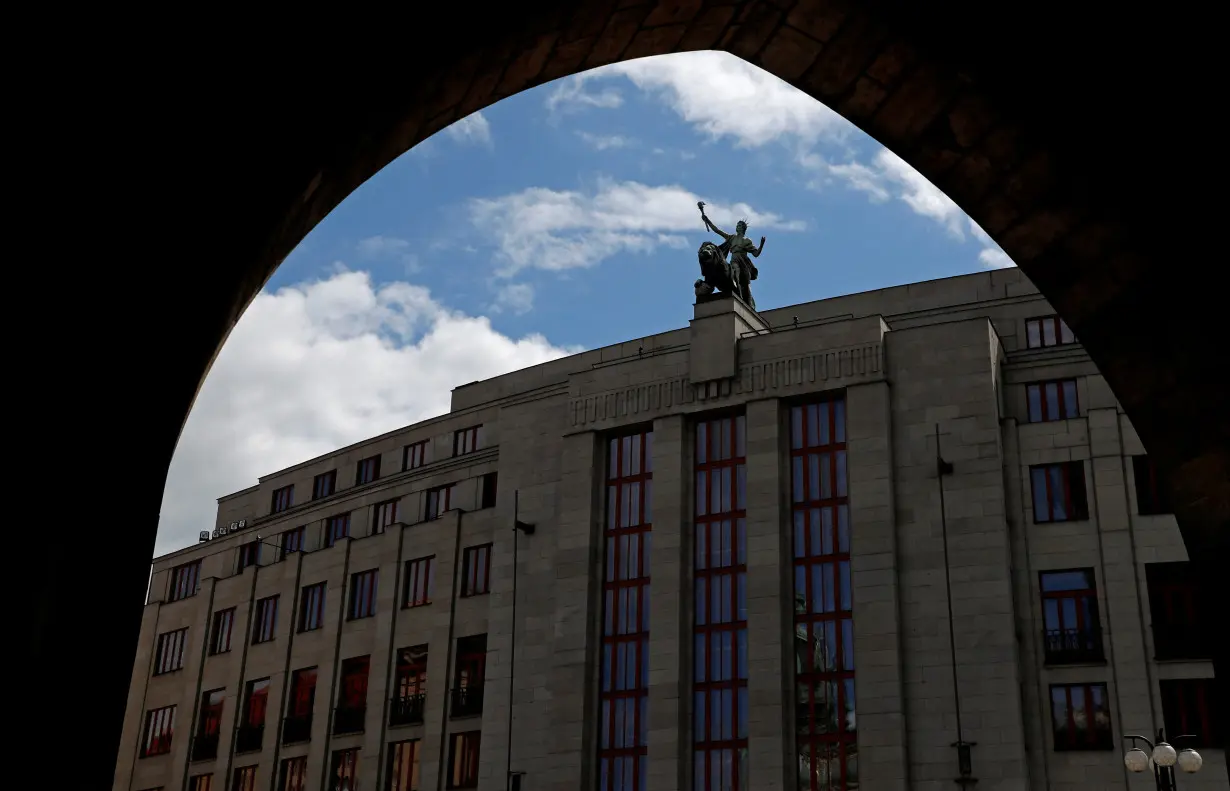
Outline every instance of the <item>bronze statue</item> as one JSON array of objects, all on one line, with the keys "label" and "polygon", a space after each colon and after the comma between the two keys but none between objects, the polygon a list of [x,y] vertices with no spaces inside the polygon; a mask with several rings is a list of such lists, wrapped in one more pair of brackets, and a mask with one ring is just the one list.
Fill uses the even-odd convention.
[{"label": "bronze statue", "polygon": [[698,295],[710,293],[715,289],[738,297],[754,310],[755,303],[750,290],[750,282],[758,278],[758,270],[751,260],[752,256],[757,258],[763,250],[765,238],[761,237],[759,247],[754,246],[751,240],[746,237],[747,223],[743,219],[737,222],[734,234],[729,234],[717,227],[704,213],[704,201],[697,203],[706,228],[722,237],[724,241],[719,245],[709,241],[703,243],[697,253],[703,277],[696,285]]}]

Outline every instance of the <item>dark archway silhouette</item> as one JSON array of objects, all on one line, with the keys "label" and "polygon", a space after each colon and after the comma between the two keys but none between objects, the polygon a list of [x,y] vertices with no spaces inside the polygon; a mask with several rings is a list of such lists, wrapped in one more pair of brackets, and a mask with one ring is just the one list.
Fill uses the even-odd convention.
[{"label": "dark archway silhouette", "polygon": [[[166,469],[186,413],[209,365],[239,315],[285,256],[337,203],[400,153],[461,117],[533,85],[615,61],[681,50],[724,49],[774,73],[838,111],[907,161],[948,194],[1005,249],[1065,317],[1108,380],[1169,482],[1186,543],[1210,587],[1230,518],[1226,407],[1230,390],[1218,364],[1220,316],[1204,308],[1203,267],[1220,256],[1212,205],[1192,193],[1199,176],[1145,116],[1150,102],[1166,100],[1165,119],[1195,112],[1201,74],[1176,48],[1198,22],[1171,6],[1164,15],[1115,18],[1055,4],[897,3],[886,0],[665,0],[661,2],[552,0],[531,4],[430,4],[400,22],[369,20],[360,37],[348,39],[333,19],[313,37],[266,38],[256,47],[204,36],[199,43],[119,44],[84,70],[82,90],[96,91],[89,106],[108,109],[124,123],[106,133],[116,147],[88,146],[106,159],[82,211],[109,217],[109,240],[123,239],[124,261],[89,276],[76,317],[102,352],[117,355],[107,381],[124,387],[78,416],[88,443],[103,459],[79,496],[106,514],[107,570],[77,536],[53,534],[57,570],[42,577],[34,658],[53,678],[70,679],[83,643],[109,647],[92,660],[91,739],[77,765],[99,767],[100,782],[113,764]],[[83,598],[106,597],[108,618],[80,618]],[[65,685],[47,706],[49,717],[81,690]],[[1200,127],[1184,126],[1184,147],[1204,144]],[[64,127],[92,128],[89,117],[65,118]],[[74,378],[62,372],[46,379],[70,388]],[[89,593],[65,581],[93,580]],[[121,191],[135,197],[110,206]]]}]

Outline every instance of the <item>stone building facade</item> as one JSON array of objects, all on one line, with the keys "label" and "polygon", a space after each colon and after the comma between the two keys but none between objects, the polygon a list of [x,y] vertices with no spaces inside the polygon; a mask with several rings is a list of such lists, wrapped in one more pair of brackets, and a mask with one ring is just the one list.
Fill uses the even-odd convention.
[{"label": "stone building facade", "polygon": [[[1018,270],[1000,270],[818,301],[757,314],[731,298],[700,302],[689,327],[588,352],[455,389],[450,412],[265,477],[257,485],[220,499],[215,538],[155,559],[114,789],[336,789],[339,776],[358,789],[505,789],[510,769],[526,791],[730,789],[948,789],[958,774],[957,737],[971,744],[971,771],[984,791],[1148,789],[1153,779],[1125,773],[1123,734],[1180,728],[1213,739],[1212,672],[1183,573],[1185,550],[1132,426],[1078,342]],[[1203,771],[1180,780],[1183,790],[1227,787],[1224,753],[1205,748]]]}]

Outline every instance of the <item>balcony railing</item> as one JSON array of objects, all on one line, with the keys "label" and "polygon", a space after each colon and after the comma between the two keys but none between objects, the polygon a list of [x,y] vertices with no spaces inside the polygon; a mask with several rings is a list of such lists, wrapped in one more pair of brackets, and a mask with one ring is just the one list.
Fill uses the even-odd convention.
[{"label": "balcony railing", "polygon": [[218,750],[219,740],[219,733],[211,734],[198,734],[193,737],[191,748],[190,761],[194,762],[212,760],[216,759]]},{"label": "balcony railing", "polygon": [[1172,625],[1154,622],[1153,627],[1155,658],[1159,660],[1197,660],[1210,659],[1212,655],[1211,641],[1206,637],[1206,632],[1198,627],[1185,625]]},{"label": "balcony railing", "polygon": [[339,707],[334,710],[333,735],[337,735],[363,732],[365,727],[364,723],[366,714],[366,707]]},{"label": "balcony railing", "polygon": [[1103,643],[1100,628],[1093,627],[1084,629],[1054,629],[1044,630],[1044,651],[1046,664],[1052,665],[1099,662],[1104,661]]},{"label": "balcony railing", "polygon": [[391,699],[389,722],[389,726],[398,726],[420,724],[424,722],[425,692]]},{"label": "balcony railing", "polygon": [[452,689],[451,696],[450,714],[453,718],[477,716],[483,712],[483,694],[484,690],[482,686],[466,686]]},{"label": "balcony railing", "polygon": [[312,720],[310,715],[304,716],[288,716],[283,719],[282,730],[282,744],[285,745],[310,741]]},{"label": "balcony railing", "polygon": [[240,725],[237,729],[235,751],[237,753],[255,752],[262,750],[263,735],[265,727],[263,723],[255,725]]}]

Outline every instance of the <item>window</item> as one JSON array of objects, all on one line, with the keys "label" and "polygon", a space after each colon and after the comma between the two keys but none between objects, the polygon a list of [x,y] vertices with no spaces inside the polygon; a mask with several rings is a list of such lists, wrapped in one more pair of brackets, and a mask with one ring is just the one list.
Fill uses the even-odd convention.
[{"label": "window", "polygon": [[738,415],[696,423],[695,459],[694,610],[693,722],[695,790],[748,789],[747,771],[748,729],[745,496],[745,418]]},{"label": "window", "polygon": [[1192,659],[1207,659],[1211,657],[1211,642],[1206,636],[1206,629],[1201,627],[1208,622],[1203,618],[1203,607],[1197,591],[1194,572],[1188,562],[1146,564],[1145,571],[1151,610],[1155,657],[1159,660]]},{"label": "window", "polygon": [[271,512],[276,514],[287,510],[292,507],[293,503],[294,485],[289,485],[275,490],[272,494],[272,501]]},{"label": "window", "polygon": [[335,751],[332,755],[328,791],[352,791],[357,787],[358,777],[358,748]]},{"label": "window", "polygon": [[1093,569],[1080,569],[1044,572],[1040,573],[1040,583],[1044,621],[1044,652],[1047,664],[1098,661],[1103,661],[1103,649],[1100,631],[1099,614]]},{"label": "window", "polygon": [[1084,684],[1050,685],[1054,743],[1056,751],[1097,750],[1110,750],[1114,747],[1112,737],[1107,688],[1105,684]]},{"label": "window", "polygon": [[317,671],[314,667],[295,670],[291,676],[289,696],[286,711],[286,719],[283,725],[282,744],[288,744],[309,741],[311,737],[311,728],[317,679]]},{"label": "window", "polygon": [[454,485],[449,485],[429,489],[427,493],[424,520],[428,521],[439,517],[451,508],[451,496]]},{"label": "window", "polygon": [[481,484],[481,493],[480,508],[490,508],[495,507],[497,498],[498,473],[494,472],[482,475]]},{"label": "window", "polygon": [[244,707],[241,713],[241,726],[254,727],[263,727],[266,722],[270,678],[255,679],[248,682],[245,690]]},{"label": "window", "polygon": [[366,709],[366,701],[370,661],[369,655],[344,660],[341,670],[338,702],[334,720],[334,734],[363,732]]},{"label": "window", "polygon": [[153,675],[159,675],[182,669],[187,632],[187,627],[170,632],[164,633],[158,636],[155,655],[155,663]]},{"label": "window", "polygon": [[464,597],[485,594],[489,592],[491,544],[465,548],[463,560],[463,576],[460,595]]},{"label": "window", "polygon": [[356,474],[356,486],[362,485],[373,482],[379,477],[381,456],[377,455],[361,460],[357,463]]},{"label": "window", "polygon": [[210,655],[216,655],[231,651],[231,638],[235,615],[235,608],[231,607],[214,613],[211,629],[210,644]]},{"label": "window", "polygon": [[329,518],[326,523],[326,546],[330,547],[334,546],[336,542],[350,535],[350,513],[338,515]]},{"label": "window", "polygon": [[1076,383],[1075,379],[1060,380],[1030,384],[1026,386],[1029,415],[1029,422],[1034,423],[1056,421],[1079,417],[1079,410]]},{"label": "window", "polygon": [[1089,519],[1083,461],[1034,466],[1030,468],[1035,523],[1079,521]]},{"label": "window", "polygon": [[611,439],[608,445],[606,511],[604,530],[603,621],[601,664],[599,759],[599,787],[645,791],[647,779],[648,689],[648,656],[652,497],[653,432],[645,431]]},{"label": "window", "polygon": [[169,753],[171,748],[176,710],[176,706],[173,705],[147,711],[143,730],[140,754],[142,758],[150,757]]},{"label": "window", "polygon": [[255,765],[234,768],[232,791],[256,791],[256,782],[257,766]]},{"label": "window", "polygon": [[425,605],[431,603],[434,573],[434,556],[411,560],[406,562],[406,582],[403,603],[403,607],[412,607]]},{"label": "window", "polygon": [[417,739],[391,743],[388,774],[389,780],[389,791],[419,791],[419,743]]},{"label": "window", "polygon": [[248,566],[256,566],[258,563],[260,548],[260,543],[258,540],[245,543],[240,546],[237,551],[238,556],[237,569],[237,573],[242,573]]},{"label": "window", "polygon": [[273,640],[275,635],[279,597],[277,595],[258,600],[256,605],[252,641],[253,645]]},{"label": "window", "polygon": [[295,552],[304,552],[305,529],[304,525],[283,532],[281,544],[281,557],[284,559],[289,555]]},{"label": "window", "polygon": [[355,620],[373,616],[376,610],[376,600],[378,577],[378,569],[373,569],[351,574],[350,596],[348,614],[348,620]]},{"label": "window", "polygon": [[308,791],[307,774],[307,756],[302,756],[293,758],[284,759],[281,764],[279,786],[279,791]]},{"label": "window", "polygon": [[423,440],[406,446],[404,449],[403,462],[403,469],[408,470],[424,466],[427,462],[428,440]]},{"label": "window", "polygon": [[398,500],[391,500],[376,504],[373,509],[372,534],[384,533],[386,528],[394,524],[398,521]]},{"label": "window", "polygon": [[1061,345],[1071,344],[1076,342],[1074,335],[1063,320],[1056,315],[1027,319],[1026,327],[1027,348],[1031,349]]},{"label": "window", "polygon": [[486,661],[487,655],[487,636],[483,634],[460,638],[457,642],[457,653],[454,674],[455,686],[453,690],[450,712],[452,717],[475,716],[482,713]]},{"label": "window", "polygon": [[308,632],[321,628],[324,624],[324,608],[326,596],[327,583],[322,582],[302,588],[299,621],[299,632]]},{"label": "window", "polygon": [[447,781],[447,789],[462,789],[477,788],[478,782],[479,752],[481,731],[455,733],[450,736],[449,759]]},{"label": "window", "polygon": [[419,723],[423,722],[423,707],[427,690],[427,670],[428,648],[426,644],[398,650],[393,690],[393,697],[389,724],[393,726]]},{"label": "window", "polygon": [[478,451],[480,443],[482,425],[471,427],[456,431],[454,437],[453,456],[459,456],[464,455]]},{"label": "window", "polygon": [[[845,413],[844,398],[792,407],[790,420],[795,692],[794,697],[797,759],[806,789],[857,789],[858,785],[850,544]],[[738,479],[736,498],[741,502],[745,494],[743,478]],[[722,608],[729,611],[729,593],[722,591]],[[745,605],[741,588],[735,601],[740,610]],[[744,642],[740,642],[738,656],[745,657]],[[745,714],[741,710],[741,727],[746,729]],[[710,540],[710,554],[719,548]]]},{"label": "window", "polygon": [[321,499],[333,495],[336,489],[336,469],[331,471],[315,476],[313,484],[313,500]]},{"label": "window", "polygon": [[212,791],[212,774],[193,775],[189,780],[189,791]]},{"label": "window", "polygon": [[1220,741],[1224,718],[1217,716],[1216,705],[1218,699],[1215,678],[1162,680],[1160,686],[1165,727],[1167,733],[1172,735],[1189,734],[1196,738],[1185,741],[1179,747],[1218,748],[1224,743]]},{"label": "window", "polygon": [[202,693],[196,733],[192,740],[190,761],[214,760],[217,756],[224,701],[224,689],[216,689]]},{"label": "window", "polygon": [[167,602],[173,602],[193,596],[199,591],[200,583],[200,570],[201,562],[197,560],[176,567],[171,570]]},{"label": "window", "polygon": [[1136,456],[1132,458],[1138,514],[1143,515],[1156,515],[1173,513],[1166,488],[1159,478],[1157,470],[1151,459],[1147,456]]}]

